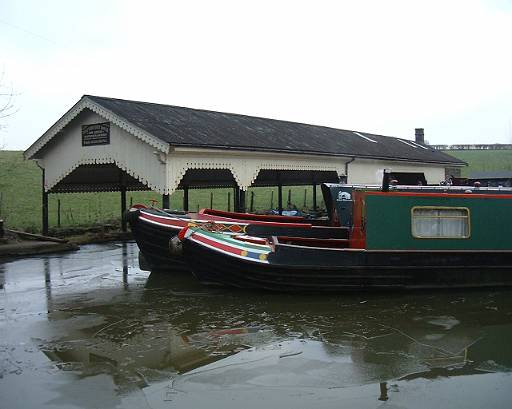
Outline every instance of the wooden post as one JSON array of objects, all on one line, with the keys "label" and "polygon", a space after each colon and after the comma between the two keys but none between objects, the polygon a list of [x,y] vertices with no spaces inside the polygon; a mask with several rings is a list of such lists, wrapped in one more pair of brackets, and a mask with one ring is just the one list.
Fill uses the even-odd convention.
[{"label": "wooden post", "polygon": [[228,212],[231,211],[231,192],[228,191],[227,198],[227,210]]},{"label": "wooden post", "polygon": [[235,186],[233,192],[234,190],[234,210],[235,212],[239,212],[240,210],[240,199],[239,190],[238,186]]},{"label": "wooden post", "polygon": [[278,210],[279,214],[282,214],[283,210],[282,193],[282,185],[280,182],[278,185]]},{"label": "wooden post", "polygon": [[315,183],[313,183],[313,208],[316,212],[317,208],[317,184]]},{"label": "wooden post", "polygon": [[126,186],[122,185],[120,188],[121,198],[121,228],[122,232],[126,232],[127,230],[127,221],[125,216],[126,208]]},{"label": "wooden post", "polygon": [[165,209],[169,209],[170,207],[170,195],[168,194],[163,194],[162,197],[162,208]]},{"label": "wooden post", "polygon": [[61,203],[60,199],[58,199],[57,204],[57,225],[59,229],[61,226]]},{"label": "wooden post", "polygon": [[247,212],[246,211],[246,193],[244,190],[240,189],[239,190],[239,211],[243,213]]},{"label": "wooden post", "polygon": [[44,235],[48,235],[49,228],[48,217],[48,192],[45,191],[45,171],[46,170],[42,169],[42,234]]},{"label": "wooden post", "polygon": [[251,191],[250,204],[250,213],[253,213],[254,211],[254,191]]},{"label": "wooden post", "polygon": [[189,190],[188,186],[184,186],[183,189],[184,194],[183,197],[183,210],[187,212],[188,212],[189,208]]}]

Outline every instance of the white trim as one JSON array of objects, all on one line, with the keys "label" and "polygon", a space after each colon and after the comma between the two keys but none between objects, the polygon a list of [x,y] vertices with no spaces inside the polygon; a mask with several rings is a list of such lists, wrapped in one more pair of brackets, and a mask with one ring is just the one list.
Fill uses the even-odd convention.
[{"label": "white trim", "polygon": [[240,151],[205,151],[198,148],[194,151],[174,151],[167,156],[167,186],[169,195],[176,190],[188,169],[226,169],[231,172],[239,188],[245,191],[253,184],[261,170],[282,170],[327,171],[336,172],[340,177],[345,175],[345,160],[333,157],[328,158],[309,155],[285,155],[273,154],[259,155],[255,157],[254,152]]},{"label": "white trim", "polygon": [[99,115],[138,138],[164,153],[169,152],[169,144],[163,142],[145,131],[134,125],[98,104],[93,101],[86,96],[84,96],[37,140],[24,152],[25,159],[33,159],[34,155],[41,149],[63,129],[68,124],[85,109],[89,109]]},{"label": "white trim", "polygon": [[419,147],[415,145],[411,142],[413,141],[408,141],[396,138],[396,140],[405,144],[416,149]]},{"label": "white trim", "polygon": [[[226,237],[222,239],[214,238],[197,230],[194,234],[200,236],[209,240],[224,244],[236,249],[244,251],[251,251],[255,253],[266,254],[272,251],[268,244],[261,244],[246,242],[252,246],[258,246],[262,248],[256,249],[249,247],[243,247],[243,241],[239,241],[238,243],[234,242],[236,239],[230,236],[226,235]],[[220,234],[224,235],[224,233],[216,233]]]},{"label": "white trim", "polygon": [[378,142],[358,132],[354,131],[353,132],[354,134],[370,142],[376,143]]},{"label": "white trim", "polygon": [[[273,251],[268,247],[267,251],[253,249],[247,250],[247,248],[234,246],[230,243],[224,243],[216,239],[203,234],[197,231],[195,231],[187,238],[199,245],[203,246],[217,252],[231,256],[237,258],[250,262],[260,263],[264,264],[268,264],[268,255]],[[240,255],[215,247],[207,243],[201,241],[194,237],[196,235],[218,243],[220,243],[243,251],[252,252],[258,254],[262,254],[266,256],[264,260],[258,258],[258,259]]]},{"label": "white trim", "polygon": [[152,183],[147,179],[140,175],[134,172],[124,163],[120,161],[109,157],[107,158],[83,159],[75,163],[70,167],[64,170],[59,176],[54,179],[50,181],[46,180],[44,185],[45,191],[51,190],[55,186],[62,180],[71,173],[77,168],[81,165],[108,164],[115,164],[119,168],[142,183],[147,186],[152,190],[163,194],[163,191],[161,187]]},{"label": "white trim", "polygon": [[416,146],[425,150],[429,150],[430,149],[414,141],[409,141]]}]

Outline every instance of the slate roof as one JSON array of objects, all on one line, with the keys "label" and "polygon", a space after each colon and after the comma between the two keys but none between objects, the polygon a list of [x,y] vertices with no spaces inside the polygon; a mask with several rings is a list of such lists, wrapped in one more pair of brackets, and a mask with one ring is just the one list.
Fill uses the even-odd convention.
[{"label": "slate roof", "polygon": [[379,159],[401,160],[458,165],[465,165],[465,162],[425,145],[420,146],[412,141],[398,138],[313,125],[227,113],[218,112],[152,103],[85,95],[90,100],[161,140],[173,146],[245,150],[361,157]]}]

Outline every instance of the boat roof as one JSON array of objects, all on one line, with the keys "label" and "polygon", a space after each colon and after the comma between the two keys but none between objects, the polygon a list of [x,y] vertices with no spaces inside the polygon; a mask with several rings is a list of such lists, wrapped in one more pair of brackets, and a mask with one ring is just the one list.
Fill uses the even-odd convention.
[{"label": "boat roof", "polygon": [[[512,194],[512,187],[489,187],[467,186],[441,185],[428,185],[424,186],[412,185],[389,185],[389,192],[410,192],[433,193],[449,193],[458,194],[462,193],[487,194]],[[370,184],[343,184],[325,183],[324,185],[330,189],[335,188],[339,189],[344,188],[355,190],[378,191],[382,191],[382,185]]]}]

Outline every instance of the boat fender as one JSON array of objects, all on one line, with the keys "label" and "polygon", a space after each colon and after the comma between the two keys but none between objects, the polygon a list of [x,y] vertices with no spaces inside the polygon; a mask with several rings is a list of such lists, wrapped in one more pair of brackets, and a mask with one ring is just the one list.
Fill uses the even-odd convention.
[{"label": "boat fender", "polygon": [[181,230],[180,231],[177,236],[180,241],[182,241],[190,236],[193,232],[194,231],[190,230],[190,226],[186,226]]},{"label": "boat fender", "polygon": [[173,237],[173,238],[169,240],[169,249],[170,253],[174,256],[178,256],[182,255],[183,249],[181,240],[176,236]]}]

